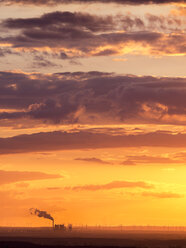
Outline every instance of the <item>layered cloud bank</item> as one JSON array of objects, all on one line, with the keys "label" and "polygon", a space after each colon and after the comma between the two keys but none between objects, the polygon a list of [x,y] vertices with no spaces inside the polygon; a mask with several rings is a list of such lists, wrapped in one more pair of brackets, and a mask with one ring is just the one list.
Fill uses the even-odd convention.
[{"label": "layered cloud bank", "polygon": [[157,58],[163,56],[184,56],[186,52],[185,44],[186,42],[185,27],[186,21],[183,13],[184,7],[175,9],[174,13],[167,15],[155,15],[147,12],[144,16],[129,13],[114,15],[97,15],[89,13],[64,11],[55,11],[41,15],[37,17],[27,18],[8,18],[0,21],[0,26],[1,30],[0,43],[0,57],[8,57],[10,65],[12,62],[12,56],[23,61],[27,61],[27,55],[31,56],[29,68],[37,68],[62,67],[64,62],[71,61],[74,66],[78,64],[77,60],[94,58],[133,55],[140,55]]},{"label": "layered cloud bank", "polygon": [[5,121],[12,125],[16,125],[16,121],[25,120],[29,120],[59,124],[72,124],[76,123],[85,124],[101,124],[130,123],[181,124],[185,124],[186,118],[186,105],[185,101],[186,93],[186,78],[172,78],[164,77],[160,78],[149,76],[118,75],[110,73],[93,72],[85,73],[81,72],[73,73],[61,73],[48,75],[38,74],[30,74],[7,72],[0,72],[0,93],[1,97],[0,102],[0,115],[1,125],[5,125]]},{"label": "layered cloud bank", "polygon": [[[22,135],[9,138],[0,138],[0,154],[28,153],[31,152],[52,151],[61,150],[71,150],[90,149],[111,148],[134,147],[153,147],[182,148],[186,148],[186,134],[178,134],[176,135],[159,132],[150,133],[137,135],[112,135],[101,133],[96,133],[84,131],[78,131],[73,133],[61,132],[40,133],[36,134],[28,135]],[[149,163],[153,163],[153,159],[149,159]],[[176,159],[174,162],[177,163]],[[179,163],[183,161],[178,161]]]},{"label": "layered cloud bank", "polygon": [[127,4],[133,5],[146,4],[162,4],[181,3],[185,3],[186,1],[184,0],[7,0],[0,0],[0,3],[11,4],[31,4],[50,5],[67,4],[71,4],[71,3],[75,4],[84,3],[88,4],[93,3],[106,3]]}]

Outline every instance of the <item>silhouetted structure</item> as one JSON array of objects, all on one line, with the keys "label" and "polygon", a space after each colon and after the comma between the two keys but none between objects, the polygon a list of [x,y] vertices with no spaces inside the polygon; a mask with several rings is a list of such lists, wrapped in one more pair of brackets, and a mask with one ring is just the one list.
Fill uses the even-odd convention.
[{"label": "silhouetted structure", "polygon": [[66,229],[65,225],[64,224],[60,224],[60,225],[55,224],[54,229],[55,230],[61,230],[65,231]]},{"label": "silhouetted structure", "polygon": [[58,224],[60,225],[56,224],[54,226],[54,230],[57,231],[55,230],[59,231],[57,230],[64,231],[72,231],[72,224],[70,224],[67,226],[66,226],[63,224]]},{"label": "silhouetted structure", "polygon": [[68,226],[68,230],[71,231],[72,231],[72,224],[69,224]]}]

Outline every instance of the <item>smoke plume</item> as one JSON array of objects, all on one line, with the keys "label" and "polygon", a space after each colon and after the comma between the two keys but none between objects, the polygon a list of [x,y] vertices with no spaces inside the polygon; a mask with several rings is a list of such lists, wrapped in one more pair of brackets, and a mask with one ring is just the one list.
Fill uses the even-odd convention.
[{"label": "smoke plume", "polygon": [[35,215],[39,217],[41,217],[52,220],[53,222],[54,220],[54,218],[49,214],[45,211],[40,211],[39,209],[35,208],[30,208],[29,210],[31,215]]}]

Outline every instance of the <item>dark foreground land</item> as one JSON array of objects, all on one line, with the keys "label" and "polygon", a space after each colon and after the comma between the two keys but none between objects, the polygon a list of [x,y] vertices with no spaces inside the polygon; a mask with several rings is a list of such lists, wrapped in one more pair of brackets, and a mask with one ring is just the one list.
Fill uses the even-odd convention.
[{"label": "dark foreground land", "polygon": [[186,248],[186,232],[180,232],[166,231],[162,232],[134,231],[101,231],[96,230],[92,231],[74,231],[70,233],[60,232],[55,232],[51,230],[31,230],[27,231],[23,230],[19,231],[11,230],[0,230],[0,248],[76,248],[141,248]]}]

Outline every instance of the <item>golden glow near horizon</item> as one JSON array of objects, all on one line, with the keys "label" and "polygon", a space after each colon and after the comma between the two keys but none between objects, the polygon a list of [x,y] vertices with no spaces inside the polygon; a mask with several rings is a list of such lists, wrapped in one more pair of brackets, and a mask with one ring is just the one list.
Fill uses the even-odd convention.
[{"label": "golden glow near horizon", "polygon": [[30,215],[29,209],[33,207],[49,212],[57,223],[80,225],[142,225],[185,226],[186,185],[185,181],[186,167],[186,77],[185,73],[186,53],[186,42],[185,29],[186,19],[184,3],[168,4],[141,4],[137,1],[130,0],[133,4],[123,5],[103,3],[46,5],[36,5],[37,0],[29,5],[23,0],[17,1],[11,0],[8,5],[1,3],[2,13],[0,24],[2,35],[0,42],[0,58],[3,62],[0,66],[0,195],[1,199],[0,214],[0,226],[51,226],[51,221]]}]

